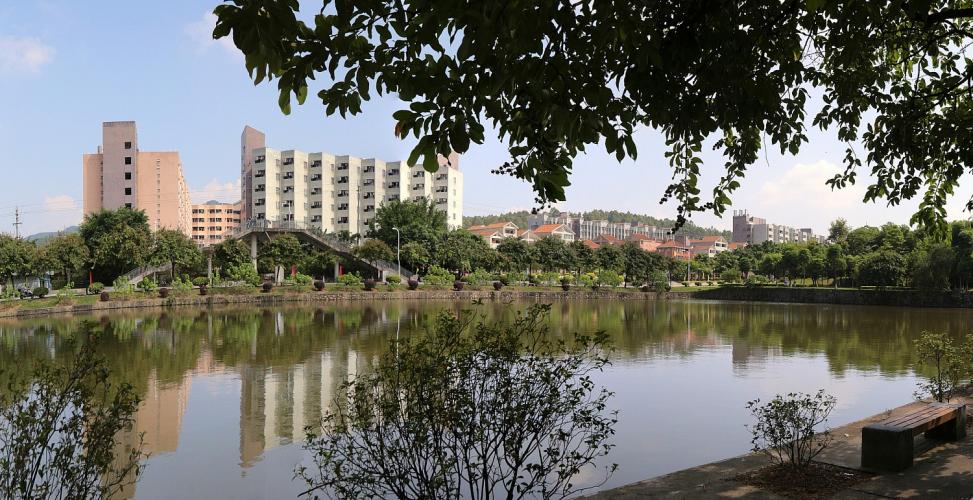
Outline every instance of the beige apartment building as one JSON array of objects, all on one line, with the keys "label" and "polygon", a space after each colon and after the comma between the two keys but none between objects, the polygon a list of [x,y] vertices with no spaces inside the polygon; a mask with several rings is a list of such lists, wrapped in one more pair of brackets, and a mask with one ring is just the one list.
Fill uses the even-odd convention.
[{"label": "beige apartment building", "polygon": [[[251,192],[243,194],[244,204],[249,196],[252,217],[244,220],[294,221],[332,232],[348,231],[353,234],[365,234],[377,208],[383,203],[394,200],[415,200],[426,198],[447,215],[447,225],[451,228],[462,227],[463,175],[460,171],[458,154],[439,158],[440,169],[434,173],[426,172],[421,165],[410,166],[398,161],[388,162],[373,158],[360,158],[352,156],[336,156],[321,152],[309,153],[297,150],[283,150],[261,147],[252,149],[252,166],[243,165],[241,172],[252,168]],[[256,143],[255,130],[244,131],[242,149],[246,152],[248,139]]]},{"label": "beige apartment building", "polygon": [[139,149],[135,122],[131,121],[103,122],[103,139],[97,153],[83,155],[83,204],[84,214],[127,207],[145,211],[152,231],[164,228],[178,230],[187,235],[191,235],[191,205],[189,191],[184,177],[178,151],[148,152]]},{"label": "beige apartment building", "polygon": [[203,204],[192,204],[192,231],[191,238],[200,246],[208,246],[222,242],[233,234],[240,227],[242,207],[242,200],[235,203],[224,203],[216,201],[209,201]]}]

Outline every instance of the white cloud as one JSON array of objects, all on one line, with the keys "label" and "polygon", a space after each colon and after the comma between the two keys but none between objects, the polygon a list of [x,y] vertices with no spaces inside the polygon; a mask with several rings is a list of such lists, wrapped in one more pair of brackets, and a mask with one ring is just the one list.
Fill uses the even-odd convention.
[{"label": "white cloud", "polygon": [[212,34],[216,24],[217,16],[211,12],[208,11],[203,13],[201,19],[195,22],[188,24],[185,29],[186,34],[193,40],[200,52],[207,51],[213,47],[218,47],[224,52],[238,59],[243,59],[243,55],[236,47],[233,42],[231,37],[225,37],[218,39],[214,39]]},{"label": "white cloud", "polygon": [[203,188],[196,190],[192,190],[190,194],[192,203],[200,204],[211,200],[215,200],[229,202],[235,202],[239,200],[241,196],[241,183],[239,179],[231,181],[221,181],[217,179],[211,179]]},{"label": "white cloud", "polygon": [[55,53],[54,49],[35,38],[6,36],[0,36],[0,73],[38,73],[41,67],[51,62]]},{"label": "white cloud", "polygon": [[828,210],[847,209],[861,204],[865,190],[861,184],[847,186],[843,189],[833,190],[825,182],[844,170],[840,166],[824,160],[811,164],[796,164],[775,180],[764,182],[760,189],[760,203],[768,208],[781,207],[793,207],[797,204],[803,204],[809,209]]},{"label": "white cloud", "polygon": [[28,235],[43,232],[62,230],[70,226],[79,224],[82,219],[82,207],[80,202],[70,195],[45,195],[42,203],[26,204],[19,207],[21,221],[23,225],[20,229],[21,235]]}]

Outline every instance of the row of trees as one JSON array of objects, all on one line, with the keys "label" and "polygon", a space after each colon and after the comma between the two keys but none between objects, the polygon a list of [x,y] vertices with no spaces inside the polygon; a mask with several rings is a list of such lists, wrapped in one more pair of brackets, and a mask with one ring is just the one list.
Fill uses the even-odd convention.
[{"label": "row of trees", "polygon": [[713,259],[701,259],[693,264],[707,266],[716,274],[751,276],[755,274],[778,279],[802,279],[818,285],[828,280],[835,286],[912,287],[929,290],[968,289],[973,281],[973,225],[968,221],[953,222],[945,238],[940,235],[933,235],[922,229],[912,230],[907,226],[888,223],[880,227],[865,226],[852,229],[844,219],[832,222],[827,243],[791,243],[777,244],[769,242],[746,247],[722,254]]},{"label": "row of trees", "polygon": [[618,246],[608,245],[593,249],[578,241],[568,243],[556,238],[545,238],[533,243],[514,238],[504,239],[496,249],[492,249],[482,237],[462,229],[448,230],[445,215],[424,199],[416,201],[394,201],[384,204],[378,208],[367,235],[369,239],[359,246],[357,252],[362,259],[396,261],[395,247],[399,245],[402,266],[424,275],[433,265],[453,272],[458,276],[480,269],[495,272],[526,272],[541,271],[580,274],[602,270],[610,270],[624,275],[627,283],[645,283],[654,272],[666,272],[678,277],[685,277],[687,265],[671,258],[645,251],[633,242]]},{"label": "row of trees", "polygon": [[164,229],[152,233],[145,212],[124,208],[98,212],[86,216],[77,233],[61,234],[39,243],[4,234],[0,235],[0,278],[5,283],[16,277],[40,276],[50,273],[62,284],[87,281],[89,270],[97,281],[111,282],[119,276],[140,266],[172,264],[171,276],[186,272],[198,272],[203,266],[203,256],[195,243],[179,231]]}]

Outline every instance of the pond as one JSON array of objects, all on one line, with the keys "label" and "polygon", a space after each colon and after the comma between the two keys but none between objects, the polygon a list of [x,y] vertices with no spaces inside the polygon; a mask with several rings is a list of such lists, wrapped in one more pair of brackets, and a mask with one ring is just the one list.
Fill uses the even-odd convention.
[{"label": "pond", "polygon": [[[255,499],[296,497],[304,484],[292,480],[294,467],[302,462],[303,427],[318,420],[344,378],[378,359],[394,338],[419,332],[441,310],[474,309],[490,321],[509,318],[529,303],[425,302],[328,303],[313,307],[186,309],[123,312],[97,318],[48,318],[0,322],[0,367],[18,369],[39,358],[66,359],[70,354],[65,344],[81,319],[99,321],[106,332],[102,341],[116,378],[133,383],[145,398],[137,416],[137,429],[151,455],[144,475],[130,495],[140,499],[198,498]],[[788,304],[764,304],[705,301],[580,301],[554,303],[550,320],[553,333],[608,331],[614,346],[613,365],[597,379],[615,394],[610,403],[620,414],[610,460],[620,466],[603,489],[745,453],[749,447],[747,400],[788,392],[826,389],[839,400],[830,424],[847,423],[908,402],[915,388],[912,343],[923,329],[965,335],[973,317],[972,311]]]}]

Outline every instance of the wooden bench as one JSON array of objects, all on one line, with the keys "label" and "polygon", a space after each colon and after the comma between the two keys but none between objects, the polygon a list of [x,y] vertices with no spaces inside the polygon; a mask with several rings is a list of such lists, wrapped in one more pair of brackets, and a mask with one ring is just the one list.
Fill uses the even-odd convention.
[{"label": "wooden bench", "polygon": [[883,421],[865,426],[862,430],[862,447],[861,466],[866,469],[887,472],[897,472],[913,466],[914,448],[914,437],[923,432],[927,438],[950,440],[959,440],[966,436],[966,419],[965,404],[930,403],[919,409],[904,415],[890,418]]}]

